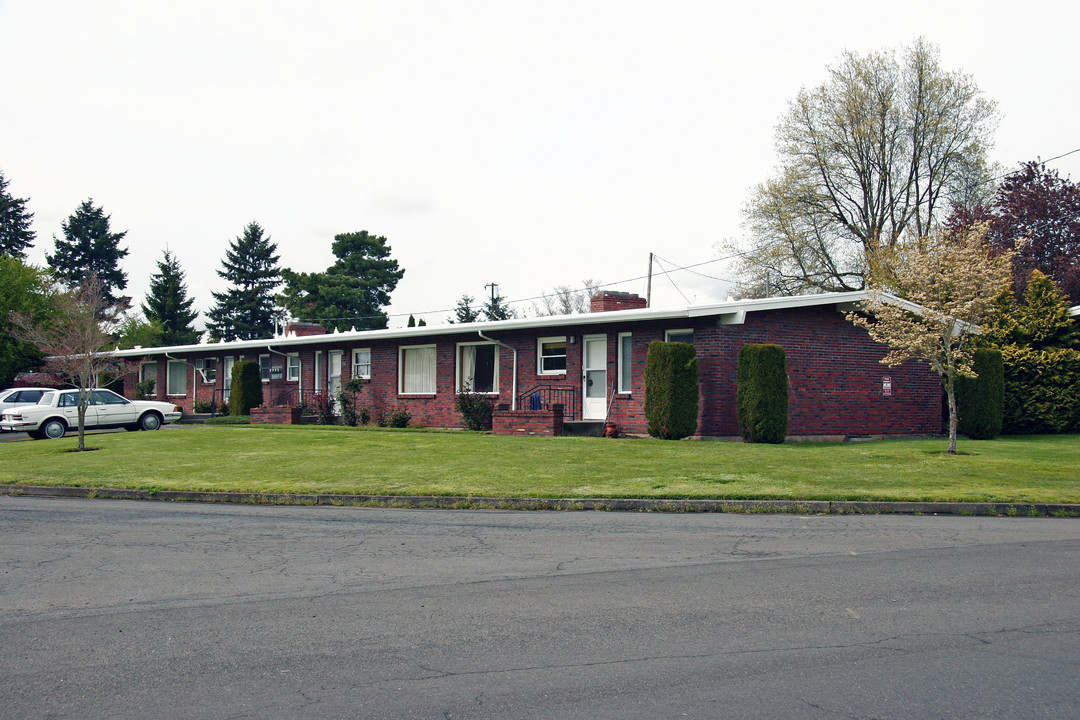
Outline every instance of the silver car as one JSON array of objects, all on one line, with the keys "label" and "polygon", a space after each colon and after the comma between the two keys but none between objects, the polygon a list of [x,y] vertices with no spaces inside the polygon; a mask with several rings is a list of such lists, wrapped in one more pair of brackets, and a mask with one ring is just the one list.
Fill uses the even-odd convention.
[{"label": "silver car", "polygon": [[[86,411],[84,425],[85,429],[124,428],[131,430],[155,430],[166,424],[179,420],[183,414],[182,409],[172,403],[153,401],[131,401],[109,390],[95,389],[88,391],[90,396]],[[0,416],[0,430],[11,432],[27,432],[33,439],[60,438],[71,428],[77,428],[80,389],[66,390],[46,390],[36,405],[28,405],[6,410]]]}]

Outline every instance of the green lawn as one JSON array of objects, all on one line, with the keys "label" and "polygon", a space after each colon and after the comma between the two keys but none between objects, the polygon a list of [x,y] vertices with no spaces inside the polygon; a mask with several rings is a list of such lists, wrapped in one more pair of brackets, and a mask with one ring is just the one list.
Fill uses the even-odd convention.
[{"label": "green lawn", "polygon": [[958,456],[944,456],[945,440],[892,440],[854,443],[799,443],[776,446],[721,442],[669,442],[647,439],[509,437],[464,432],[364,431],[341,428],[220,426],[170,429],[149,433],[114,433],[87,436],[88,453],[74,453],[75,439],[0,444],[0,483],[174,490],[526,497],[590,497],[1011,502],[1080,503],[1080,436],[1002,437],[993,441],[960,441]]}]

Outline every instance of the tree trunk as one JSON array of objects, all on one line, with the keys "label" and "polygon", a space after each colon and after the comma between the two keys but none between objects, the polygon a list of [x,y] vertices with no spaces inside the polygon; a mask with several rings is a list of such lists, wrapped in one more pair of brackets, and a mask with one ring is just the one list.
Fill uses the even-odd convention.
[{"label": "tree trunk", "polygon": [[945,385],[947,397],[949,413],[949,441],[946,453],[952,455],[957,455],[956,445],[957,423],[957,409],[955,395],[955,387],[953,374],[948,374]]},{"label": "tree trunk", "polygon": [[85,422],[86,406],[81,401],[78,410],[78,423],[77,434],[78,436],[77,451],[81,452],[85,450],[84,434]]}]

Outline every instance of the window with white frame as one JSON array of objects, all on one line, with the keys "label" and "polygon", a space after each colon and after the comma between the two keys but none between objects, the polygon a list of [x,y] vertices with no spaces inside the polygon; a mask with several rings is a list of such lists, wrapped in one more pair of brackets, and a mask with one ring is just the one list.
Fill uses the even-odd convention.
[{"label": "window with white frame", "polygon": [[206,359],[197,359],[195,362],[195,368],[200,374],[204,383],[212,383],[216,382],[217,358],[208,358]]},{"label": "window with white frame", "polygon": [[537,369],[539,375],[565,374],[567,366],[567,337],[543,337],[538,339],[538,354]]},{"label": "window with white frame", "polygon": [[432,345],[424,346],[404,346],[399,349],[399,394],[434,394],[436,390],[436,346]]},{"label": "window with white frame", "polygon": [[153,381],[156,383],[157,379],[157,369],[158,365],[157,362],[145,362],[140,369],[140,382]]},{"label": "window with white frame", "polygon": [[457,381],[456,388],[458,392],[469,391],[477,393],[495,394],[499,392],[498,381],[498,349],[496,343],[460,343],[458,347],[457,370]]},{"label": "window with white frame", "polygon": [[693,344],[694,340],[694,333],[692,328],[690,329],[685,329],[667,330],[665,334],[665,340],[668,342],[678,342],[682,343]]},{"label": "window with white frame", "polygon": [[186,395],[187,364],[182,361],[169,361],[167,367],[167,395],[180,396]]},{"label": "window with white frame", "polygon": [[632,346],[632,333],[619,333],[618,338],[618,393],[630,393],[632,388],[633,359]]},{"label": "window with white frame", "polygon": [[259,355],[259,359],[260,377],[263,382],[269,382],[271,373],[271,357],[268,353],[264,355]]},{"label": "window with white frame", "polygon": [[352,378],[371,379],[371,350],[367,348],[353,350],[352,370],[351,374]]},{"label": "window with white frame", "polygon": [[300,358],[298,353],[293,353],[288,355],[287,356],[287,360],[286,381],[299,381],[300,377]]}]

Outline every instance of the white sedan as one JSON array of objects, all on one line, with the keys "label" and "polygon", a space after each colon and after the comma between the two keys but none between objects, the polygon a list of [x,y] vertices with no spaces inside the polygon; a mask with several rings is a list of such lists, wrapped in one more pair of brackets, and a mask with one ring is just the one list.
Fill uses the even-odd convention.
[{"label": "white sedan", "polygon": [[22,388],[11,388],[0,391],[0,415],[5,410],[31,405],[35,405],[39,403],[43,394],[52,390],[52,388],[32,387],[26,387]]},{"label": "white sedan", "polygon": [[[171,403],[152,401],[131,401],[109,390],[96,389],[88,391],[90,396],[86,410],[84,427],[88,429],[123,428],[130,430],[156,430],[164,424],[175,422],[182,417],[183,409]],[[5,410],[0,417],[0,429],[11,432],[26,432],[34,439],[62,438],[69,428],[77,428],[80,389],[67,390],[50,390],[42,394],[38,404]]]}]

